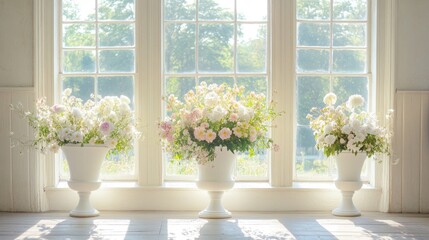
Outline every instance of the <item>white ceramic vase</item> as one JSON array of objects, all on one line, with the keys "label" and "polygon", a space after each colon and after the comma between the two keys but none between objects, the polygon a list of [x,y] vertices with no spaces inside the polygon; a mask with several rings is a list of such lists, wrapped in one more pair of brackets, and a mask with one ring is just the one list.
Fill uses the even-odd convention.
[{"label": "white ceramic vase", "polygon": [[69,165],[70,173],[70,179],[68,182],[69,187],[77,192],[79,196],[79,201],[77,207],[70,212],[70,216],[75,217],[91,217],[98,216],[99,212],[94,208],[92,206],[90,202],[90,195],[92,191],[96,190],[100,187],[101,183],[99,179],[101,165],[109,149],[109,148],[103,145],[84,145],[83,147],[79,144],[68,144],[61,147]]},{"label": "white ceramic vase", "polygon": [[367,155],[363,152],[356,154],[349,152],[342,152],[336,156],[336,160],[338,172],[338,178],[335,183],[336,187],[341,190],[342,198],[340,206],[332,211],[332,214],[338,216],[360,216],[361,212],[355,206],[353,202],[353,198],[354,192],[358,190],[362,187],[362,183],[360,177],[363,165]]},{"label": "white ceramic vase", "polygon": [[204,218],[216,219],[223,218],[231,218],[231,213],[223,207],[222,198],[225,191],[230,189],[233,187],[235,182],[233,176],[236,159],[235,155],[225,147],[216,147],[215,151],[216,155],[215,160],[202,165],[198,165],[198,179],[196,183],[198,188],[207,191],[210,199],[208,207],[199,213],[199,217]]}]

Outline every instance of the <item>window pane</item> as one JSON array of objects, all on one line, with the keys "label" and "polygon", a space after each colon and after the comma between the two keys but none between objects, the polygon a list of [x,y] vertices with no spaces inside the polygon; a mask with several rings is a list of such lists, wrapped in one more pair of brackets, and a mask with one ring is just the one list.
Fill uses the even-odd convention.
[{"label": "window pane", "polygon": [[236,167],[235,172],[235,176],[244,178],[249,177],[257,177],[259,178],[268,177],[268,153],[266,150],[259,153],[258,153],[252,157],[245,153],[238,154],[237,157]]},{"label": "window pane", "polygon": [[335,161],[331,158],[326,158],[322,151],[318,151],[315,147],[315,142],[312,130],[307,126],[298,126],[297,129],[296,149],[295,166],[295,170],[297,177],[307,179],[312,179],[316,178],[321,179],[333,179],[335,171]]},{"label": "window pane", "polygon": [[195,0],[164,0],[164,19],[167,20],[194,20],[196,15],[195,4]]},{"label": "window pane", "polygon": [[266,72],[266,66],[267,46],[266,42],[267,36],[267,30],[265,24],[238,24],[237,49],[237,72]]},{"label": "window pane", "polygon": [[267,97],[268,91],[268,82],[266,76],[256,76],[254,77],[237,77],[237,85],[242,86],[246,87],[245,88],[248,93],[252,91],[256,93],[262,93],[266,95]]},{"label": "window pane", "polygon": [[167,154],[165,154],[166,166],[166,175],[172,177],[186,177],[192,179],[196,179],[197,175],[197,162],[193,160],[182,160],[178,161],[173,159]]},{"label": "window pane", "polygon": [[87,50],[74,50],[72,51],[64,51],[63,54],[63,69],[65,73],[88,73],[95,72],[95,51]]},{"label": "window pane", "polygon": [[296,4],[297,18],[298,19],[302,19],[323,20],[328,20],[330,16],[330,1],[328,0],[297,0]]},{"label": "window pane", "polygon": [[348,100],[349,96],[356,94],[363,96],[365,100],[365,104],[357,110],[368,110],[368,105],[369,107],[368,100],[368,92],[369,92],[368,88],[369,86],[367,77],[338,77],[333,79],[333,91],[337,96],[337,102],[340,103],[344,102]]},{"label": "window pane", "polygon": [[195,88],[195,84],[196,84],[195,78],[191,77],[169,77],[167,78],[166,78],[164,87],[165,91],[165,95],[168,96],[172,94],[179,98],[182,102],[184,99],[184,95],[191,90]]},{"label": "window pane", "polygon": [[99,24],[99,39],[101,47],[106,46],[134,46],[134,24]]},{"label": "window pane", "polygon": [[256,21],[266,21],[267,19],[267,13],[268,9],[267,4],[267,0],[252,0],[250,4],[249,5],[249,0],[237,0],[237,17],[239,20]]},{"label": "window pane", "polygon": [[329,77],[298,77],[297,80],[297,125],[309,125],[309,122],[306,118],[307,114],[310,114],[310,110],[314,107],[320,108],[324,106],[323,100],[324,96],[328,93],[330,88],[330,84]]},{"label": "window pane", "polygon": [[233,20],[234,18],[234,4],[235,4],[233,0],[199,0],[198,7],[199,7],[198,11],[200,20]]},{"label": "window pane", "polygon": [[199,32],[198,67],[199,71],[204,72],[233,72],[233,48],[234,24],[200,24],[199,27]]},{"label": "window pane", "polygon": [[101,168],[101,178],[120,178],[126,176],[133,176],[135,173],[136,162],[135,157],[134,150],[132,150],[127,153],[107,156],[103,162]]},{"label": "window pane", "polygon": [[166,24],[164,31],[164,51],[165,71],[168,73],[184,73],[195,72],[195,24]]},{"label": "window pane", "polygon": [[329,70],[329,50],[305,50],[299,49],[301,50],[297,50],[297,72],[328,72]]},{"label": "window pane", "polygon": [[118,96],[123,95],[128,97],[131,101],[131,106],[133,109],[134,105],[134,81],[132,76],[113,76],[109,77],[99,77],[98,80],[98,95],[103,96],[101,97],[108,96]]},{"label": "window pane", "polygon": [[62,3],[62,17],[63,21],[78,20],[82,21],[95,20],[95,0],[63,0]]},{"label": "window pane", "polygon": [[366,20],[367,18],[367,0],[333,0],[333,17],[334,19],[355,20]]},{"label": "window pane", "polygon": [[365,73],[366,69],[366,50],[334,50],[333,53],[333,71],[339,73]]},{"label": "window pane", "polygon": [[102,50],[104,51],[100,51],[100,55],[99,59],[100,63],[100,72],[134,72],[134,51],[132,50]]},{"label": "window pane", "polygon": [[91,94],[94,94],[94,78],[92,77],[64,77],[62,81],[62,89],[70,88],[72,91],[72,95],[83,100],[84,102],[90,99]]},{"label": "window pane", "polygon": [[366,46],[366,24],[362,24],[358,23],[356,24],[342,23],[338,24],[337,22],[337,24],[333,24],[333,45],[336,46]]},{"label": "window pane", "polygon": [[95,45],[95,24],[63,24],[63,47],[94,47]]},{"label": "window pane", "polygon": [[329,24],[307,23],[298,23],[297,45],[300,46],[330,46],[330,28]]},{"label": "window pane", "polygon": [[133,20],[134,18],[134,0],[121,0],[117,1],[107,0],[98,0],[98,19],[101,20]]},{"label": "window pane", "polygon": [[208,85],[212,84],[216,84],[220,85],[224,83],[231,87],[234,85],[234,78],[232,77],[200,77],[199,79],[199,83],[203,82],[203,81],[207,83]]}]

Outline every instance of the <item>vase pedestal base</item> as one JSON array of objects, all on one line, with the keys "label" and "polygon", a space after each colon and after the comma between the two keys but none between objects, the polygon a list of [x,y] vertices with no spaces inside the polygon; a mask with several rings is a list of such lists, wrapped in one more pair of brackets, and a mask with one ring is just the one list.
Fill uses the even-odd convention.
[{"label": "vase pedestal base", "polygon": [[96,190],[100,187],[101,183],[102,182],[75,182],[69,181],[68,183],[69,187],[77,192],[79,196],[79,200],[78,204],[75,209],[71,210],[69,215],[72,217],[94,217],[99,216],[99,211],[97,210],[93,207],[92,206],[90,202],[90,196],[92,191]]},{"label": "vase pedestal base", "polygon": [[355,191],[360,189],[362,186],[362,182],[354,181],[336,181],[335,184],[337,188],[341,190],[342,197],[341,201],[340,206],[332,211],[332,214],[336,216],[351,217],[360,216],[361,214],[360,210],[356,208],[353,202],[353,196]]},{"label": "vase pedestal base", "polygon": [[223,207],[222,202],[223,191],[208,191],[209,197],[210,197],[210,201],[208,207],[204,210],[199,213],[199,217],[201,218],[212,219],[220,219],[229,218],[232,216],[230,212]]}]

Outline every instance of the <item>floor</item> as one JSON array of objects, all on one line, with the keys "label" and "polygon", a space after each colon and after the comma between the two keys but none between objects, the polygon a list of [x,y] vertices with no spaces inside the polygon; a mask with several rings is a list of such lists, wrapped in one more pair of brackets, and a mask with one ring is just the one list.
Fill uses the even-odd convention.
[{"label": "floor", "polygon": [[31,213],[0,213],[0,239],[122,239],[429,239],[429,215],[407,214],[409,215],[374,213],[363,213],[363,216],[353,218],[335,217],[328,213],[247,213],[242,212],[234,214],[233,218],[222,220],[213,220],[199,219],[196,212],[174,212],[134,211],[132,212],[102,212],[100,217],[92,218],[72,218],[65,212]]}]

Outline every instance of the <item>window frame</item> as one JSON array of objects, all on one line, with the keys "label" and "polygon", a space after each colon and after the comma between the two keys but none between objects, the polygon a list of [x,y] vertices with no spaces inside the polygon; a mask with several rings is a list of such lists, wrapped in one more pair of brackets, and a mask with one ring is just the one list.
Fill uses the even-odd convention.
[{"label": "window frame", "polygon": [[[135,83],[136,93],[136,105],[142,106],[136,109],[137,117],[146,116],[143,120],[143,129],[145,138],[138,141],[138,150],[141,154],[138,163],[138,186],[163,186],[161,152],[156,141],[147,141],[152,137],[158,140],[155,122],[160,120],[155,116],[161,116],[160,101],[153,101],[154,97],[160,97],[161,85],[149,80],[159,77],[161,73],[154,68],[160,63],[160,36],[161,30],[160,21],[148,21],[160,18],[161,5],[158,1],[142,0],[136,2],[136,9],[144,9],[136,12],[136,30],[143,34],[136,34],[136,51],[143,53],[136,55],[136,65],[137,79]],[[371,94],[375,103],[377,116],[382,117],[387,110],[393,108],[394,90],[394,57],[396,0],[373,0],[371,6],[371,15],[376,17],[371,23],[373,27],[371,40],[373,44],[372,52],[373,58],[371,64],[375,81],[371,84],[376,86]],[[56,25],[58,2],[54,0],[35,0],[34,8],[35,16],[35,52],[34,56],[35,66],[34,89],[36,98],[47,97],[47,102],[52,104],[58,92],[54,91],[56,80],[55,72],[58,72],[57,58]],[[283,27],[287,26],[294,30],[294,1],[271,0],[272,26],[272,37],[271,48],[279,51],[272,51],[272,79],[271,88],[279,91],[284,90],[282,96],[274,95],[273,99],[279,102],[279,109],[293,109],[294,103],[294,81],[282,81],[286,79],[293,79],[293,68],[288,64],[290,57],[294,50],[290,43],[294,42],[294,35],[289,31],[278,31]],[[279,151],[272,154],[269,182],[271,187],[292,187],[293,179],[293,165],[294,149],[293,145],[294,133],[294,111],[275,121],[276,129],[273,133],[273,139],[283,147]],[[45,186],[55,187],[58,183],[58,175],[52,155],[42,156],[38,155],[38,159],[46,159],[45,170],[46,175],[44,179]],[[375,165],[375,174],[370,181],[374,187],[388,186],[389,182],[384,180],[389,178],[389,163]],[[153,149],[150,153],[143,149]],[[381,123],[386,124],[382,119]]]},{"label": "window frame", "polygon": [[[110,77],[133,76],[134,87],[133,92],[135,106],[137,106],[136,102],[137,96],[136,86],[135,88],[137,76],[137,29],[136,10],[134,11],[134,20],[98,20],[98,0],[94,0],[95,20],[64,20],[62,17],[63,4],[64,0],[57,0],[57,13],[58,15],[56,21],[57,35],[56,39],[57,53],[57,59],[56,63],[58,70],[57,74],[55,77],[55,102],[61,102],[61,98],[60,94],[63,90],[64,77],[92,77],[94,80],[94,94],[98,96],[98,77]],[[133,31],[134,37],[134,46],[118,46],[114,47],[110,46],[100,46],[99,29],[99,24],[131,24],[135,27]],[[104,50],[134,50],[134,71],[126,72],[104,72],[100,71],[100,52]],[[81,46],[63,47],[63,29],[64,24],[94,24],[94,46]],[[94,72],[71,72],[69,73],[63,72],[64,67],[63,65],[64,51],[73,51],[74,50],[90,50],[95,52],[95,57],[94,62],[96,66]],[[121,174],[113,176],[106,176],[101,180],[106,181],[136,181],[138,178],[138,167],[139,155],[136,147],[134,148],[135,154],[134,172],[131,174]],[[55,154],[56,170],[59,181],[66,180],[62,178],[60,168],[64,162],[62,154]],[[138,0],[134,0],[135,5]]]},{"label": "window frame", "polygon": [[[267,82],[267,87],[268,101],[270,100],[269,96],[271,91],[271,26],[271,16],[270,12],[271,6],[271,1],[267,0],[267,20],[241,20],[237,18],[237,0],[234,0],[234,18],[231,20],[200,20],[199,17],[198,6],[199,0],[195,0],[196,6],[194,20],[170,20],[164,19],[164,8],[163,8],[165,0],[161,0],[162,18],[161,16],[162,28],[162,56],[164,56],[165,47],[164,46],[165,41],[164,36],[165,26],[171,24],[185,24],[183,23],[195,24],[195,72],[177,73],[168,73],[165,67],[165,59],[162,57],[161,68],[162,68],[161,79],[163,89],[162,96],[165,92],[164,88],[167,77],[187,77],[195,79],[195,84],[198,85],[201,77],[232,77],[235,85],[238,77],[265,77]],[[200,72],[198,66],[199,28],[200,24],[231,24],[234,26],[233,43],[233,68],[231,72],[220,73],[214,72]],[[265,72],[239,72],[237,64],[238,47],[238,35],[237,33],[239,24],[257,24],[266,26],[266,41]],[[236,176],[235,181],[241,181],[264,182],[269,181],[271,156],[271,151],[267,151],[266,157],[267,159],[267,176]],[[196,176],[184,176],[176,175],[168,176],[164,166],[163,176],[165,181],[191,181],[195,180]],[[162,118],[166,117],[165,108],[165,104],[163,101],[162,106]],[[163,152],[163,164],[166,164],[165,154]]]},{"label": "window frame", "polygon": [[[318,76],[329,77],[332,86],[332,78],[339,77],[367,77],[368,81],[368,112],[375,112],[377,108],[375,102],[375,88],[376,88],[373,74],[372,73],[373,66],[372,62],[373,56],[372,46],[374,43],[373,35],[374,24],[372,21],[373,10],[376,0],[367,0],[367,17],[363,20],[353,20],[343,19],[335,20],[333,17],[333,4],[334,0],[329,0],[330,10],[329,18],[325,20],[317,20],[299,19],[295,11],[294,14],[294,62],[297,63],[297,53],[298,49],[318,49],[329,50],[329,70],[326,72],[320,72],[316,73],[312,72],[298,72],[296,69],[296,65],[294,65],[294,81],[298,82],[297,78],[300,76],[308,77],[309,76]],[[340,23],[366,23],[366,46],[360,47],[351,47],[343,46],[337,47],[333,46],[333,25]],[[366,68],[364,73],[338,73],[333,71],[333,51],[338,50],[366,50]],[[329,24],[330,35],[329,39],[331,43],[327,46],[298,46],[298,23],[322,23]],[[333,181],[333,176],[321,176],[313,178],[302,176],[298,176],[295,164],[297,159],[294,155],[293,164],[293,181],[310,182]],[[374,161],[365,161],[366,170],[364,175],[361,175],[362,181],[367,183],[374,182],[375,172],[375,165]],[[305,127],[306,125],[299,125],[297,121],[297,117],[295,117],[295,131],[301,126]],[[326,161],[335,161],[332,156]],[[296,151],[296,137],[293,143]],[[292,111],[297,112],[297,104]],[[294,92],[298,92],[296,88]],[[294,0],[295,5],[297,0]]]}]

